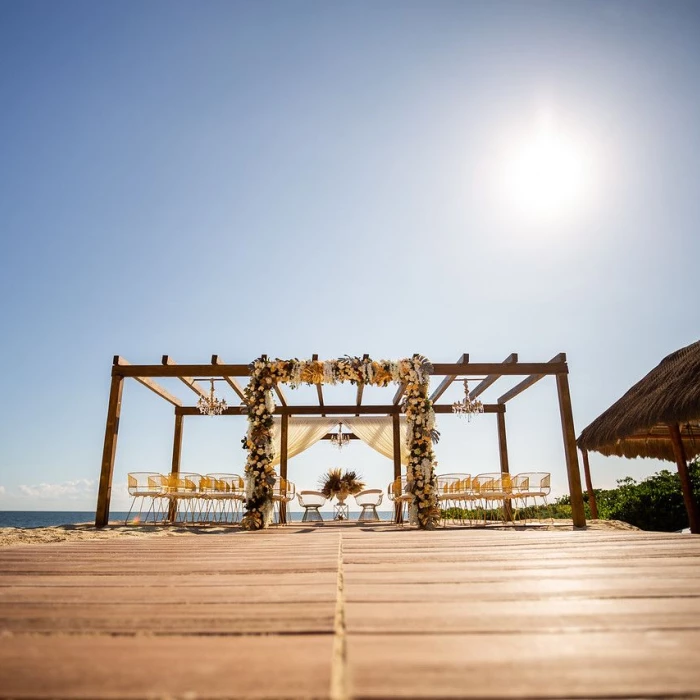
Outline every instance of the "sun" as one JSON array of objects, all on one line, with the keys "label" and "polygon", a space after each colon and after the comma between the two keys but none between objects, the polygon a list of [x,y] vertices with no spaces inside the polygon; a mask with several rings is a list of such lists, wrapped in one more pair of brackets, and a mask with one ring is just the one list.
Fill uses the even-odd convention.
[{"label": "sun", "polygon": [[510,201],[516,215],[538,222],[557,221],[574,214],[585,204],[590,182],[588,155],[583,144],[560,130],[549,120],[541,124],[531,133],[522,135],[510,149],[504,160],[502,191]]}]

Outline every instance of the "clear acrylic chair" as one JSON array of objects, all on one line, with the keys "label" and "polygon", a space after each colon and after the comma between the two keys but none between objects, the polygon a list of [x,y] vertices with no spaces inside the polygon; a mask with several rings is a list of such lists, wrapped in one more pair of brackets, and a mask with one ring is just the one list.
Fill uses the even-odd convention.
[{"label": "clear acrylic chair", "polygon": [[357,521],[379,521],[380,519],[376,508],[382,503],[383,493],[381,489],[369,489],[361,492],[354,496],[356,503],[362,508]]},{"label": "clear acrylic chair", "polygon": [[298,503],[304,508],[304,513],[302,518],[302,522],[323,522],[323,517],[318,509],[326,503],[327,498],[322,492],[314,491],[302,491],[297,494]]}]

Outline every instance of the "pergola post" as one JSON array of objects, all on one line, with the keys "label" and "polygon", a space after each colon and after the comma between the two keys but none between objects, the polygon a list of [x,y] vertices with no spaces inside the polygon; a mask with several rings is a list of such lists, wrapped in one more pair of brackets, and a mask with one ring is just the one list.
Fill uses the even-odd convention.
[{"label": "pergola post", "polygon": [[[505,412],[499,412],[497,415],[500,467],[502,474],[509,474],[509,467],[507,443],[506,433],[505,416]],[[506,521],[513,522],[512,501],[509,499],[504,499],[504,513]]]},{"label": "pergola post", "polygon": [[[394,480],[401,478],[401,471],[400,416],[397,412],[392,415],[393,429],[393,450],[394,472]],[[402,503],[395,501],[395,512],[394,519],[396,523],[403,522],[402,517],[403,512]]]},{"label": "pergola post", "polygon": [[[182,442],[183,424],[184,416],[176,411],[175,418],[173,446],[171,469],[171,474],[179,474],[180,468]],[[177,512],[177,499],[169,499],[168,514],[168,520],[174,523]]]},{"label": "pergola post", "polygon": [[584,470],[584,473],[589,500],[589,505],[592,519],[598,519],[597,505],[591,478],[588,454],[588,450],[581,450]]},{"label": "pergola post", "polygon": [[101,528],[107,525],[109,518],[109,511],[111,496],[111,488],[116,451],[123,390],[123,377],[119,375],[113,375],[111,381],[109,400],[99,486],[96,511],[95,528]]},{"label": "pergola post", "polygon": [[698,511],[698,505],[694,497],[692,486],[687,466],[687,459],[678,423],[668,425],[681,484],[683,497],[688,516],[691,534],[700,534],[700,515]]},{"label": "pergola post", "polygon": [[[286,414],[281,416],[281,427],[280,436],[281,440],[280,451],[280,477],[286,481],[287,480],[288,466],[288,433],[289,415]],[[280,524],[286,524],[287,520],[286,505],[286,501],[281,500],[279,505],[280,509]]]},{"label": "pergola post", "polygon": [[586,521],[580,477],[580,473],[577,455],[577,449],[568,379],[567,373],[556,373],[557,389],[560,411],[567,469],[573,523],[574,527],[585,527]]}]

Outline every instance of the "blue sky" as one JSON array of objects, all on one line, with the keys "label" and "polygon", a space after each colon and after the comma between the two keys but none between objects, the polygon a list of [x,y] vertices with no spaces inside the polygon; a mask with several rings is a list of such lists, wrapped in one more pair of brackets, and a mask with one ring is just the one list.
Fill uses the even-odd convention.
[{"label": "blue sky", "polygon": [[[366,352],[377,358],[397,358],[419,351],[435,361],[453,361],[466,351],[474,361],[499,361],[516,351],[524,361],[545,361],[563,350],[568,356],[577,433],[671,351],[698,339],[697,293],[700,88],[700,8],[694,2],[148,2],[0,2],[0,232],[0,310],[5,399],[0,405],[0,509],[94,509],[113,354],[135,363],[157,363],[165,352],[180,362],[207,362],[213,352],[230,362],[246,362],[259,355],[327,358]],[[555,493],[567,490],[554,380],[547,378],[507,406],[511,471],[551,470]],[[169,406],[133,381],[126,384],[112,507],[124,506],[127,471],[169,469],[173,418]],[[242,471],[244,419],[200,419],[186,422],[183,470]],[[440,472],[498,470],[495,420],[485,415],[466,426],[450,416],[441,421]],[[383,487],[391,476],[391,463],[356,443],[340,454],[321,444],[289,463],[298,487],[312,487],[328,465],[357,468],[370,486]],[[619,460],[591,455],[594,483],[606,487],[625,475],[643,478],[665,465],[650,460]],[[510,386],[505,379],[484,397],[492,401]],[[543,152],[550,154],[548,172],[538,170]],[[163,382],[186,399],[186,386]],[[337,388],[329,396],[340,401],[350,389]]]}]

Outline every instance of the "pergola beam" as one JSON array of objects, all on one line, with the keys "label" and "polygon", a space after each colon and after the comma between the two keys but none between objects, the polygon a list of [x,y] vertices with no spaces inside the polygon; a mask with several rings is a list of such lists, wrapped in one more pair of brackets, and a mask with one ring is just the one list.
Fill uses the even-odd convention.
[{"label": "pergola beam", "polygon": [[[548,374],[560,374],[560,372],[542,372],[532,374],[514,386],[514,387],[497,399],[497,403],[505,403],[513,398],[542,379]],[[548,364],[553,366],[562,364],[566,365],[566,357],[565,353],[560,353],[550,360]]]},{"label": "pergola beam", "polygon": [[[220,377],[250,377],[250,369],[248,364],[221,365],[215,366],[210,364],[172,365],[115,365],[112,369],[112,376],[133,377],[180,377],[185,376],[197,378]],[[519,376],[537,374],[549,375],[568,374],[568,369],[566,361],[551,361],[547,363],[514,363],[510,364],[496,363],[469,363],[468,368],[469,372],[475,375],[499,374],[505,376]],[[466,367],[456,363],[434,363],[432,376],[449,375],[459,375]]]},{"label": "pergola beam", "polygon": [[398,406],[400,402],[402,396],[405,390],[406,386],[406,385],[402,383],[399,387],[394,396],[392,402],[394,406]]},{"label": "pergola beam", "polygon": [[[320,383],[315,384],[316,387],[318,400],[319,402],[319,406],[323,407],[324,403],[322,387]],[[314,353],[312,356],[312,361],[318,361],[318,354]],[[325,413],[320,415],[325,416]]]},{"label": "pergola beam", "polygon": [[[228,376],[224,376],[224,379],[245,404],[245,395],[243,389],[233,377]],[[214,354],[212,357],[212,365],[220,365],[224,364],[220,359],[219,355]]]},{"label": "pergola beam", "polygon": [[[184,405],[181,400],[171,394],[165,389],[150,378],[135,376],[134,379],[176,407],[180,407]],[[119,356],[114,356],[113,361],[113,365],[122,367],[129,366],[129,363],[123,358]]]},{"label": "pergola beam", "polygon": [[[390,404],[392,405],[339,405],[333,406],[327,405],[322,407],[314,405],[296,405],[276,406],[275,415],[335,415],[386,415],[401,414],[401,406]],[[484,404],[484,413],[505,413],[506,407],[502,404]],[[202,415],[198,408],[193,406],[176,408],[176,414],[189,415]],[[235,416],[241,416],[246,415],[245,411],[240,407],[229,407],[220,415]],[[452,407],[448,405],[438,405],[433,407],[436,414],[452,414]]]},{"label": "pergola beam", "polygon": [[[429,399],[434,403],[442,396],[454,380],[456,375],[447,375],[433,392]],[[469,354],[463,353],[458,361],[458,364],[467,364],[469,361]]]},{"label": "pergola beam", "polygon": [[[196,380],[189,376],[177,375],[180,380],[199,396],[206,398],[208,397],[208,393],[203,388],[196,384]],[[167,366],[177,366],[177,363],[168,355],[162,355],[162,365]]]},{"label": "pergola beam", "polygon": [[[362,404],[362,400],[364,388],[364,383],[358,381],[357,388],[356,401],[356,405],[359,406]],[[369,357],[368,353],[363,355],[363,360],[367,360]],[[359,413],[354,415],[359,416]]]},{"label": "pergola beam", "polygon": [[[501,372],[495,374],[491,374],[484,378],[474,389],[470,391],[470,398],[476,398],[503,376]],[[503,362],[503,364],[510,364],[518,362],[518,353],[511,353]]]}]

